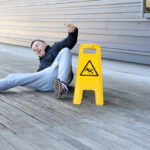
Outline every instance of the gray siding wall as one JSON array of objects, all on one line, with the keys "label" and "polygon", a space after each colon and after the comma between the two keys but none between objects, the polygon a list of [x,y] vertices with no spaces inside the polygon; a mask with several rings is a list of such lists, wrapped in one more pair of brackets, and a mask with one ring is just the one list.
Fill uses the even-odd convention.
[{"label": "gray siding wall", "polygon": [[78,42],[73,51],[74,53],[78,54],[79,49],[79,45],[85,43],[96,43],[101,45],[102,51],[102,57],[112,59],[121,60],[146,64],[150,64],[150,20],[142,18],[142,0],[73,0],[50,0],[21,0],[0,0],[0,42],[12,44],[25,46],[29,46],[31,41],[38,38],[45,40],[51,44],[56,41],[59,41],[67,36],[64,26],[64,22],[69,22],[79,27],[79,37]]}]

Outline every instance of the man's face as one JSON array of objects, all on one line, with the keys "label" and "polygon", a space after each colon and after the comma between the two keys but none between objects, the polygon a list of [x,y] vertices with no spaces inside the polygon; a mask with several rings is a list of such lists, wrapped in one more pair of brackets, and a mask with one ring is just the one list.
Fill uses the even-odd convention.
[{"label": "man's face", "polygon": [[37,56],[41,57],[45,55],[45,47],[46,47],[45,43],[44,43],[40,41],[35,41],[32,46],[33,51],[34,51]]}]

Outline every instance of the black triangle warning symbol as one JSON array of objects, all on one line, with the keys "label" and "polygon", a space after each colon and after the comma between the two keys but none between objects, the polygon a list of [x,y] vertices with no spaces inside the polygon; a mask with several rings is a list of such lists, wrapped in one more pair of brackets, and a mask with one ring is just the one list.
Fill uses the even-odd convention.
[{"label": "black triangle warning symbol", "polygon": [[89,60],[80,74],[80,76],[98,76],[98,74],[93,65],[91,61]]}]

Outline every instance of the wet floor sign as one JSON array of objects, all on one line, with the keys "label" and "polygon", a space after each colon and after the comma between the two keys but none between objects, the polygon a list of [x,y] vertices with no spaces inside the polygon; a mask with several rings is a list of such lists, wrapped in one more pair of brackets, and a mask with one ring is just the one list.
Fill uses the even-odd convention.
[{"label": "wet floor sign", "polygon": [[[80,48],[78,62],[76,78],[75,84],[75,88],[74,95],[73,104],[81,104],[82,97],[84,89],[85,90],[91,90],[95,91],[95,99],[96,105],[103,105],[103,91],[102,76],[101,57],[101,52],[100,45],[94,44],[83,44],[79,46],[81,47]],[[94,53],[87,53],[88,51],[88,49],[96,50],[96,52]]]}]

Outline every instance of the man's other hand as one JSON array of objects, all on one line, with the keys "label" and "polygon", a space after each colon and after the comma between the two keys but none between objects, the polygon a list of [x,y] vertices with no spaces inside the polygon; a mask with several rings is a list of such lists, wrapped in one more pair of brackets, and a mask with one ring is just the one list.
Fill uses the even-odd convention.
[{"label": "man's other hand", "polygon": [[73,33],[75,31],[76,27],[71,24],[64,23],[66,24],[64,24],[66,28],[67,33],[68,32],[69,33]]}]

